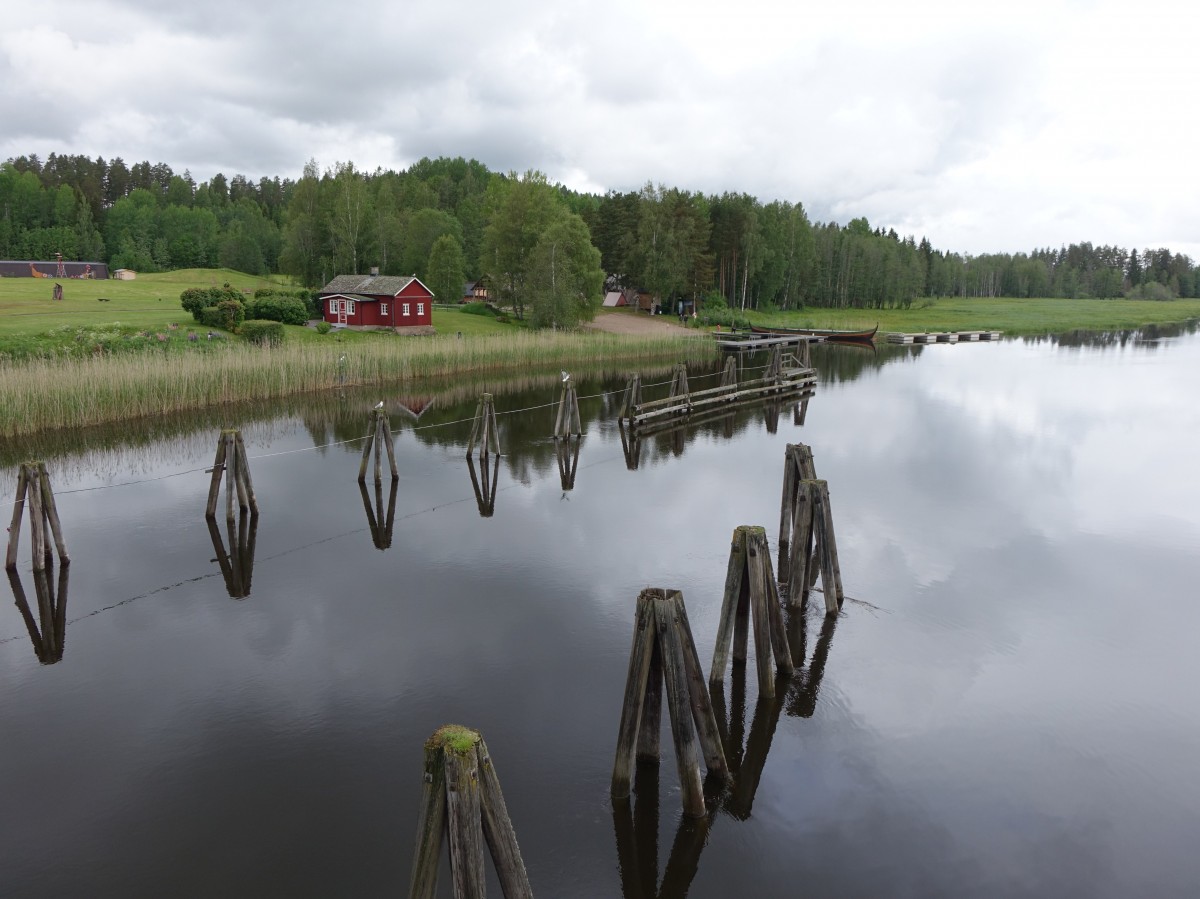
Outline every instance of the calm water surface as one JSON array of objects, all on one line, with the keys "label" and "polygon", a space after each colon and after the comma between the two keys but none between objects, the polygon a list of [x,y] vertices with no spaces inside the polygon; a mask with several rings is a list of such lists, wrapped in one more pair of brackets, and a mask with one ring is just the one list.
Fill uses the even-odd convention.
[{"label": "calm water surface", "polygon": [[[1200,334],[1148,340],[1072,341],[824,351],[815,358],[823,379],[800,424],[793,406],[748,408],[729,419],[645,441],[632,459],[614,422],[619,395],[582,400],[585,428],[572,487],[549,439],[554,409],[504,413],[555,401],[554,378],[505,387],[353,394],[143,426],[5,450],[5,464],[35,449],[49,464],[72,557],[62,635],[39,616],[25,532],[17,578],[0,607],[0,894],[7,896],[357,896],[406,894],[415,831],[423,739],[446,721],[480,728],[490,747],[538,897],[1018,896],[1195,896],[1200,886],[1199,675],[1200,478],[1194,468],[1200,429]],[[759,523],[775,542],[785,446],[808,442],[830,487],[847,602],[836,621],[823,622],[819,596],[805,620],[805,665],[772,703],[758,701],[755,677],[730,676],[718,697],[736,777],[704,822],[682,820],[673,757],[640,774],[635,798],[615,805],[607,797],[637,593],[648,585],[682,589],[703,665],[712,657],[731,528]],[[231,543],[222,519],[217,546],[202,516],[218,426],[243,427],[262,513],[252,543],[225,575],[216,560]],[[367,412],[381,395],[393,410],[400,477],[389,531],[389,491],[361,493],[356,478]],[[495,388],[504,456],[496,472],[470,471],[463,457],[475,392]],[[620,388],[619,378],[584,381],[581,396]],[[415,422],[398,410],[437,397]],[[0,468],[2,494],[11,496],[16,473]],[[13,597],[27,594],[33,633]]]}]

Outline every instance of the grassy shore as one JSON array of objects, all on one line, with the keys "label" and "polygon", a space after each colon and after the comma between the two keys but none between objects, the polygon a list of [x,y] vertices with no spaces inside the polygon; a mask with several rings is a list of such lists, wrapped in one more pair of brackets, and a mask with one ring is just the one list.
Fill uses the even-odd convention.
[{"label": "grassy shore", "polygon": [[73,428],[249,400],[269,399],[302,392],[352,385],[378,384],[485,373],[513,373],[564,368],[635,367],[652,362],[713,360],[717,352],[713,342],[698,335],[635,338],[595,333],[532,333],[517,330],[500,335],[458,339],[454,334],[421,339],[392,337],[349,344],[328,341],[293,343],[277,348],[260,348],[230,340],[197,353],[162,352],[0,362],[0,437],[26,434],[49,428]]},{"label": "grassy shore", "polygon": [[829,328],[854,330],[879,326],[880,332],[911,332],[977,330],[1000,330],[1010,336],[1053,334],[1076,330],[1110,331],[1139,328],[1146,325],[1175,323],[1200,318],[1200,300],[1192,299],[1161,302],[1117,299],[993,299],[956,297],[917,301],[910,309],[862,310],[809,309],[785,313],[752,313],[748,316],[754,324],[809,328]]}]

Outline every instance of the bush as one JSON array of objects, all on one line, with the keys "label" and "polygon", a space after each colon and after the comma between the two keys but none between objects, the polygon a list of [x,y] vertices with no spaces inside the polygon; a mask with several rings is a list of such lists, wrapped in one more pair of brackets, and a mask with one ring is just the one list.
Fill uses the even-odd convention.
[{"label": "bush", "polygon": [[220,328],[235,333],[245,318],[245,310],[243,305],[239,300],[225,299],[214,305],[206,306],[200,310],[198,321],[205,326],[211,328]]},{"label": "bush", "polygon": [[246,306],[247,318],[272,321],[301,326],[307,322],[310,310],[304,301],[293,296],[270,293],[259,295],[256,291],[256,298]]},{"label": "bush", "polygon": [[222,288],[190,288],[182,292],[180,297],[182,307],[191,314],[196,321],[207,324],[200,316],[202,310],[207,307],[217,307],[224,301],[236,301],[240,303],[242,296],[240,292],[226,283]]},{"label": "bush", "polygon": [[749,320],[737,310],[731,309],[704,309],[698,315],[698,322],[703,325],[710,326],[718,325],[735,329],[747,329],[751,326]]},{"label": "bush", "polygon": [[718,291],[714,290],[702,297],[700,303],[700,309],[704,311],[711,311],[724,310],[728,308],[726,298]]},{"label": "bush", "polygon": [[285,341],[285,331],[282,323],[271,320],[259,320],[251,319],[243,322],[239,331],[242,337],[249,342],[264,346],[279,346]]},{"label": "bush", "polygon": [[1168,301],[1176,299],[1172,290],[1167,286],[1158,282],[1146,282],[1131,289],[1127,295],[1127,299],[1161,301]]},{"label": "bush", "polygon": [[498,312],[486,303],[482,302],[473,302],[462,305],[459,309],[464,313],[476,315],[487,315],[496,316]]},{"label": "bush", "polygon": [[316,324],[316,330],[319,334],[324,335],[329,333],[332,327],[329,321],[321,320]]}]

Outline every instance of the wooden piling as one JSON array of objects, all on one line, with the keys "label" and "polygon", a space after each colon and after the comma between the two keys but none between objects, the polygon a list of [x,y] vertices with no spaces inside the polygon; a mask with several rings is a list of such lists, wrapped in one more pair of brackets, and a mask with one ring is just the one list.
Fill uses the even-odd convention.
[{"label": "wooden piling", "polygon": [[238,498],[238,508],[257,518],[259,510],[251,479],[246,450],[239,430],[223,430],[219,437],[212,470],[212,476],[206,508],[206,518],[213,518],[216,514],[222,477],[226,477],[226,519],[230,522],[235,520],[233,499],[235,492]]},{"label": "wooden piling", "polygon": [[740,526],[733,532],[726,584],[709,682],[712,689],[723,682],[728,664],[730,640],[732,635],[734,664],[744,664],[747,657],[748,631],[752,622],[760,696],[773,697],[775,693],[775,671],[789,675],[793,668],[778,591],[771,565],[765,529],[761,527]]},{"label": "wooden piling", "polygon": [[388,413],[384,409],[376,408],[371,411],[369,429],[365,440],[359,468],[358,480],[364,483],[371,458],[372,450],[374,450],[374,481],[378,484],[382,482],[382,454],[386,450],[392,480],[398,480],[398,471],[396,463]]},{"label": "wooden piling", "polygon": [[736,388],[738,381],[737,360],[735,356],[729,355],[726,359],[723,369],[720,382],[720,386],[726,388]]},{"label": "wooden piling", "polygon": [[34,573],[44,571],[52,561],[54,550],[63,566],[70,563],[46,465],[39,460],[20,464],[5,557],[5,568],[11,570],[16,568],[22,521],[27,507],[32,550],[32,562]]},{"label": "wooden piling", "polygon": [[506,899],[532,899],[532,891],[489,751],[478,731],[455,725],[445,725],[426,741],[424,752],[424,780],[409,894],[410,899],[432,899],[436,894],[439,861],[444,836],[448,837],[454,899],[476,899],[485,895],[485,840]]},{"label": "wooden piling", "polygon": [[[641,591],[637,599],[634,633],[618,735],[611,789],[613,798],[628,796],[636,757],[649,761],[652,751],[657,758],[657,734],[641,734],[643,728],[657,728],[660,717],[661,690],[664,686],[685,816],[701,816],[706,813],[699,764],[701,749],[709,775],[725,778],[727,768],[711,703],[700,670],[681,592],[653,588]],[[649,683],[652,673],[656,679],[653,686]]]},{"label": "wooden piling", "polygon": [[581,443],[581,438],[572,439],[569,438],[556,442],[556,454],[560,476],[561,487],[564,492],[574,489],[579,459]]},{"label": "wooden piling", "polygon": [[479,511],[480,517],[491,517],[494,513],[497,490],[500,459],[498,455],[490,462],[485,458],[480,458],[480,472],[477,476],[474,459],[468,454],[467,463],[473,488]]},{"label": "wooden piling", "polygon": [[685,363],[677,363],[674,367],[669,393],[669,398],[680,398],[685,406],[690,406],[690,391],[688,383],[688,377],[687,368]]},{"label": "wooden piling", "polygon": [[827,482],[817,479],[811,449],[803,444],[792,444],[786,448],[779,537],[779,563],[780,579],[788,584],[789,604],[792,609],[804,608],[808,591],[815,583],[819,568],[827,615],[836,615],[844,599]]},{"label": "wooden piling", "polygon": [[582,437],[581,421],[576,388],[574,384],[568,380],[563,383],[559,401],[554,429],[554,440],[560,440],[567,439],[572,436]]},{"label": "wooden piling", "polygon": [[500,456],[500,450],[498,440],[498,429],[496,423],[496,416],[492,393],[483,393],[480,398],[473,422],[466,453],[467,457],[472,456],[477,440],[481,449],[479,455],[481,460],[487,457],[490,451]]},{"label": "wooden piling", "polygon": [[636,407],[642,404],[642,384],[640,375],[635,374],[630,376],[624,391],[622,402],[618,416],[618,420],[626,419],[632,420]]}]

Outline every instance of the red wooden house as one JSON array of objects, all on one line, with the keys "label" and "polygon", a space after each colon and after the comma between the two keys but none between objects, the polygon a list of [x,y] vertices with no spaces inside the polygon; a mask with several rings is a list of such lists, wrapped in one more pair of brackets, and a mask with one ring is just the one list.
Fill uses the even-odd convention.
[{"label": "red wooden house", "polygon": [[371,275],[342,275],[336,277],[320,290],[320,300],[324,320],[333,324],[360,328],[431,329],[433,292],[414,276],[379,276],[374,269]]}]

